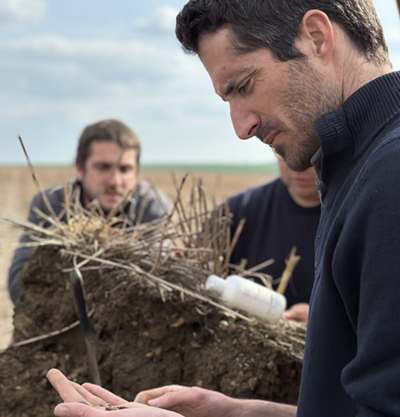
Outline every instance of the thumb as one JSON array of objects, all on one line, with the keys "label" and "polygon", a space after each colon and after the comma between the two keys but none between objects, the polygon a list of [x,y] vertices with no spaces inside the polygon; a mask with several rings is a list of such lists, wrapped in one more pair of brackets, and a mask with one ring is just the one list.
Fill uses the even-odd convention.
[{"label": "thumb", "polygon": [[159,408],[164,409],[171,410],[175,410],[179,407],[188,407],[194,409],[198,407],[200,403],[204,402],[204,395],[202,391],[195,387],[189,388],[184,387],[179,390],[166,393],[157,398],[148,401],[148,405]]},{"label": "thumb", "polygon": [[152,399],[147,402],[147,404],[153,407],[156,407],[164,409],[172,409],[182,404],[182,392],[168,392],[170,393],[166,393],[161,396],[157,398]]}]

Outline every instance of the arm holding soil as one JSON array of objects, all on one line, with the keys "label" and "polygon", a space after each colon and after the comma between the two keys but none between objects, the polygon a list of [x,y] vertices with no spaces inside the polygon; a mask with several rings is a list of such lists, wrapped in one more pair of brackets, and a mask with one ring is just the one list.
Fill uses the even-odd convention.
[{"label": "arm holding soil", "polygon": [[106,415],[111,417],[117,415],[120,417],[181,417],[174,412],[151,407],[143,404],[127,401],[100,387],[93,384],[85,384],[82,386],[67,379],[58,369],[53,369],[48,372],[47,377],[50,382],[60,395],[65,402],[57,406],[54,411],[54,414],[59,417],[100,417]]},{"label": "arm holding soil", "polygon": [[111,417],[115,414],[121,417],[177,417],[181,416],[190,417],[295,417],[297,411],[296,407],[256,400],[240,400],[231,398],[219,393],[195,387],[168,386],[140,393],[134,402],[128,402],[106,390],[93,384],[85,384],[81,386],[68,380],[60,371],[54,369],[49,371],[48,376],[49,380],[65,402],[55,407],[55,415],[61,417],[99,417],[105,414],[105,410],[114,414],[106,414]]}]

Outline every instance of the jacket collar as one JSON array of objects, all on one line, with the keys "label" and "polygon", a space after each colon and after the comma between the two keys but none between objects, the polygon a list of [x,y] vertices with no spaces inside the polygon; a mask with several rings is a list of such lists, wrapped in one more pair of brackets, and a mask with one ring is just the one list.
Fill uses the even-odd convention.
[{"label": "jacket collar", "polygon": [[347,99],[339,110],[325,114],[316,120],[315,126],[321,142],[321,147],[311,161],[316,168],[320,181],[325,185],[333,170],[337,170],[338,166],[350,166],[355,159],[367,148],[370,143],[387,124],[400,113],[400,72],[392,72],[375,79],[360,88]]}]

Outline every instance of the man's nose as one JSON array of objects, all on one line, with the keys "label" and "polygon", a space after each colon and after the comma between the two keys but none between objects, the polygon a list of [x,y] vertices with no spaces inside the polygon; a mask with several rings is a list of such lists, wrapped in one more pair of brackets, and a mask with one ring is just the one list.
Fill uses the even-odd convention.
[{"label": "man's nose", "polygon": [[108,184],[111,186],[120,186],[122,183],[122,175],[119,169],[117,168],[112,174],[109,179]]},{"label": "man's nose", "polygon": [[232,103],[230,106],[230,113],[232,122],[236,133],[239,138],[244,140],[252,137],[256,135],[260,122],[260,118],[256,114],[245,109],[241,106]]}]

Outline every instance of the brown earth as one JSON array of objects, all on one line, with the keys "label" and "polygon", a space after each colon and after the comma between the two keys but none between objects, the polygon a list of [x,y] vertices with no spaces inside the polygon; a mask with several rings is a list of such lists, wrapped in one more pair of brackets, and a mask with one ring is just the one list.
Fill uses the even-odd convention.
[{"label": "brown earth", "polygon": [[[28,168],[16,167],[0,167],[0,211],[5,213],[15,218],[25,219],[27,215],[30,201],[37,192],[37,190]],[[0,349],[5,348],[10,340],[12,329],[12,304],[9,299],[7,288],[7,275],[13,252],[18,242],[20,234],[19,230],[0,221]],[[218,203],[228,196],[243,190],[247,187],[267,182],[268,176],[260,174],[217,174],[200,172],[195,174],[201,177],[207,190],[216,197]],[[59,183],[72,176],[74,172],[72,168],[51,168],[44,167],[34,169],[43,188]],[[158,187],[172,198],[176,195],[170,172],[164,171],[143,171],[140,176]],[[178,180],[184,173],[177,173]]]},{"label": "brown earth", "polygon": [[[93,327],[100,371],[103,386],[121,396],[132,400],[139,391],[167,384],[197,385],[236,397],[256,398],[288,403],[296,403],[300,381],[303,344],[283,342],[285,321],[278,326],[254,326],[226,317],[217,308],[188,299],[183,303],[179,294],[170,292],[162,302],[158,289],[132,276],[125,275],[119,271],[103,270],[97,271],[84,272],[85,285],[89,309],[95,309],[90,321]],[[46,371],[53,367],[59,368],[70,378],[80,383],[89,380],[88,359],[82,335],[78,327],[70,332],[22,347],[11,348],[0,355],[0,417],[51,416],[54,405],[59,402],[58,396],[45,379]],[[15,311],[16,342],[62,328],[76,321],[68,276],[61,270],[72,265],[71,258],[61,257],[56,247],[39,248],[24,272],[22,292]]]}]

